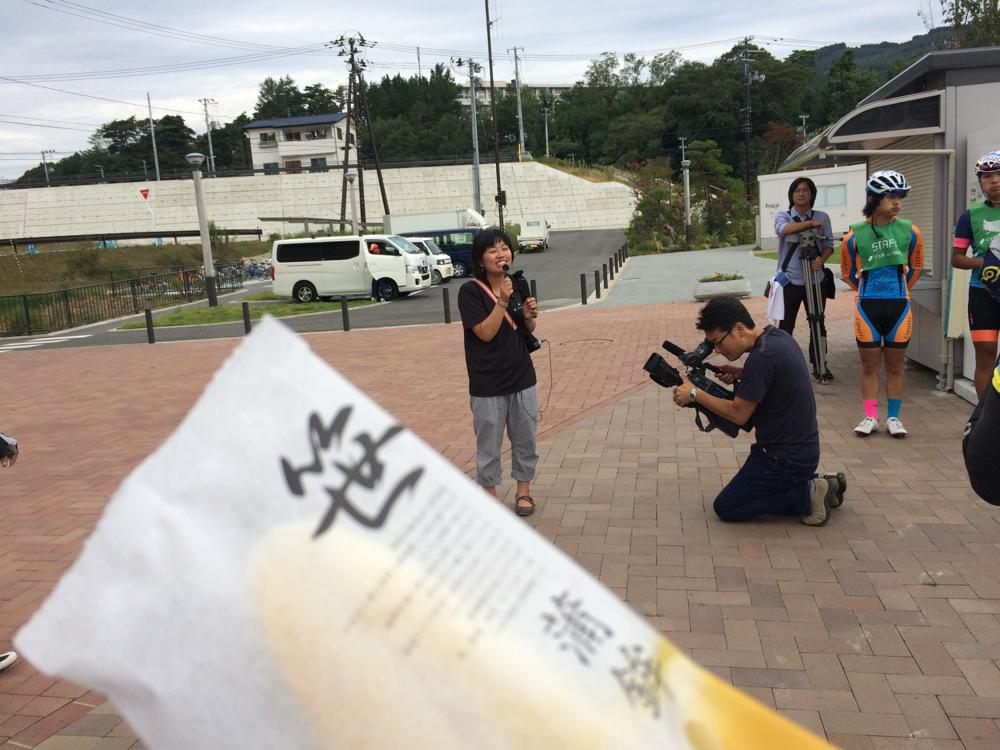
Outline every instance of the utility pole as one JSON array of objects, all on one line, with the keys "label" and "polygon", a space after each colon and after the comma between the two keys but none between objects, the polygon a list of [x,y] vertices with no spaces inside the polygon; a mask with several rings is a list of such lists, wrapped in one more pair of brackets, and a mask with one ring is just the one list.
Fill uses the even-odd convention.
[{"label": "utility pole", "polygon": [[344,154],[342,161],[342,182],[340,216],[340,231],[343,232],[346,218],[347,204],[347,188],[349,164],[350,160],[352,115],[354,92],[353,69],[349,74],[349,78],[346,99],[347,108],[345,134],[343,150]]},{"label": "utility pole", "polygon": [[680,137],[680,146],[682,153],[682,157],[681,164],[683,172],[683,178],[685,209],[685,236],[687,244],[690,245],[691,239],[691,222],[690,199],[690,192],[689,169],[691,162],[686,157],[685,137]]},{"label": "utility pole", "polygon": [[212,139],[212,130],[208,112],[208,104],[218,104],[214,99],[208,97],[197,100],[204,105],[204,109],[209,155],[209,173],[211,177],[215,177],[216,173],[214,157],[214,153]]},{"label": "utility pole", "polygon": [[418,67],[418,77],[422,77],[422,68],[421,61],[420,46],[416,46],[416,51]]},{"label": "utility pole", "polygon": [[800,114],[799,117],[802,122],[801,126],[798,129],[802,137],[803,143],[805,143],[807,136],[806,122],[809,118],[809,115],[805,114]]},{"label": "utility pole", "polygon": [[765,80],[764,76],[751,70],[750,65],[754,52],[749,47],[753,37],[745,37],[743,49],[741,56],[745,86],[744,130],[745,140],[745,173],[744,177],[746,197],[749,201],[752,194],[751,187],[751,151],[752,127],[751,84]]},{"label": "utility pole", "polygon": [[513,52],[515,65],[515,81],[517,104],[517,111],[519,142],[519,162],[522,158],[525,150],[525,139],[523,123],[521,96],[521,82],[519,72],[519,63],[518,50],[524,51],[524,48],[515,47],[507,49],[508,52]]},{"label": "utility pole", "polygon": [[[348,116],[350,121],[352,105],[356,113],[355,118],[359,123],[363,121],[366,127],[371,147],[381,194],[384,214],[390,213],[380,162],[377,145],[372,126],[372,120],[365,89],[363,71],[367,66],[367,62],[359,57],[359,51],[375,45],[359,34],[357,37],[340,37],[331,44],[339,49],[338,56],[348,57],[349,73],[348,102]],[[361,160],[360,141],[358,141],[356,158],[358,169],[358,182],[361,204],[360,209],[362,226],[366,220],[366,208],[364,195],[363,168]],[[346,187],[347,162],[345,158],[344,171],[344,181],[342,185],[342,203],[341,214],[342,220],[346,207],[346,196],[343,191]],[[348,134],[351,125],[348,121]]]},{"label": "utility pole", "polygon": [[504,226],[503,217],[503,209],[507,199],[501,187],[500,162],[500,148],[497,125],[495,87],[493,64],[491,31],[493,22],[490,17],[489,0],[484,0],[485,4],[490,82],[490,98],[492,121],[492,130],[494,142],[497,190],[495,198],[498,211],[498,227],[502,230]]},{"label": "utility pole", "polygon": [[551,110],[548,106],[542,108],[542,112],[544,119],[545,147],[545,156],[550,157],[549,148],[549,143],[548,120]]},{"label": "utility pole", "polygon": [[153,154],[156,181],[160,181],[160,171],[158,159],[156,141],[154,124],[153,120],[149,93],[147,91],[147,101],[149,116],[149,125]]},{"label": "utility pole", "polygon": [[147,163],[145,159],[142,160],[142,161],[144,173],[144,180],[148,182],[148,174]]},{"label": "utility pole", "polygon": [[42,150],[41,153],[45,178],[48,187],[50,183],[49,172],[46,158],[46,154],[52,154],[55,152],[52,150]]},{"label": "utility pole", "polygon": [[482,213],[481,187],[480,180],[480,161],[478,137],[476,80],[476,73],[481,71],[481,66],[470,57],[465,59],[459,58],[452,58],[452,63],[459,66],[467,65],[469,69],[471,117],[473,153],[473,189],[474,207],[477,213]]}]

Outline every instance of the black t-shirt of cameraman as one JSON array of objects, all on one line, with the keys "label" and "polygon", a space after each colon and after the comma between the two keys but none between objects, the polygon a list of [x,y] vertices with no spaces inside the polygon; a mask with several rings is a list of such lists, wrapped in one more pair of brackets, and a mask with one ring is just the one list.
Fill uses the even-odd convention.
[{"label": "black t-shirt of cameraman", "polygon": [[734,400],[723,399],[696,389],[687,381],[675,388],[674,401],[679,406],[699,405],[739,425],[752,421],[757,439],[741,469],[714,501],[714,510],[723,521],[746,521],[763,514],[797,516],[805,525],[822,526],[827,522],[831,508],[841,505],[846,482],[843,475],[815,477],[819,460],[819,443],[815,400],[807,367],[799,347],[790,335],[772,326],[757,328],[749,312],[737,299],[716,297],[701,309],[697,325],[711,344],[731,362],[749,353],[743,368],[724,364],[721,379],[728,383],[737,382]]}]

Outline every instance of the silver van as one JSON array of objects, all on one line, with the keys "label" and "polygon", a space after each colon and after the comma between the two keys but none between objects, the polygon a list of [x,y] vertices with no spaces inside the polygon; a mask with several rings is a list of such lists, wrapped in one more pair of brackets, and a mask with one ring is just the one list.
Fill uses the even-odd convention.
[{"label": "silver van", "polygon": [[323,237],[275,241],[272,247],[272,266],[273,294],[287,296],[300,302],[310,302],[325,297],[343,296],[354,297],[371,297],[390,300],[430,287],[430,270],[427,257],[407,239],[393,235],[369,235],[364,237],[354,236]]}]

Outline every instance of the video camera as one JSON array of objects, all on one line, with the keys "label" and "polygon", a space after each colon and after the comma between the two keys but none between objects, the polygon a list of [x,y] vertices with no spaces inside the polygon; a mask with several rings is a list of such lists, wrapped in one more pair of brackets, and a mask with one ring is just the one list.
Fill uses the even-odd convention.
[{"label": "video camera", "polygon": [[811,261],[819,257],[821,253],[821,248],[820,244],[821,236],[817,234],[815,230],[807,229],[798,233],[797,246],[800,252],[800,257],[806,260]]},{"label": "video camera", "polygon": [[[511,315],[524,313],[524,301],[531,296],[530,284],[524,277],[523,270],[518,270],[509,275],[513,285],[513,291],[508,304],[508,311]],[[524,327],[520,327],[529,355],[541,348],[542,344],[535,336]],[[504,266],[505,272],[509,270],[509,266]]]},{"label": "video camera", "polygon": [[[722,369],[703,361],[714,352],[714,345],[706,339],[689,353],[667,339],[663,343],[663,348],[678,358],[687,369],[687,378],[696,388],[719,398],[730,400],[734,399],[734,393],[718,383],[708,378],[706,369],[720,375]],[[652,353],[643,367],[649,374],[652,380],[663,387],[670,388],[680,385],[683,381],[678,370],[672,366],[658,353]],[[695,422],[701,432],[708,432],[717,428],[730,437],[736,437],[740,429],[738,425],[712,412],[701,405],[695,404],[696,417]],[[745,431],[752,429],[750,422],[742,426]]]}]

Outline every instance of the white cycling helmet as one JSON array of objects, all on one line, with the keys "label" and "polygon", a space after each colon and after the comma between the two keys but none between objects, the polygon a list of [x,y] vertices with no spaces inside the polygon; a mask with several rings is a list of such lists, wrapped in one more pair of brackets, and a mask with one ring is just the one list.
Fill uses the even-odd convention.
[{"label": "white cycling helmet", "polygon": [[982,156],[977,162],[975,168],[977,176],[988,173],[1000,172],[1000,151],[993,151]]},{"label": "white cycling helmet", "polygon": [[866,192],[870,194],[906,196],[911,188],[903,174],[894,170],[881,170],[870,175],[866,183]]}]

